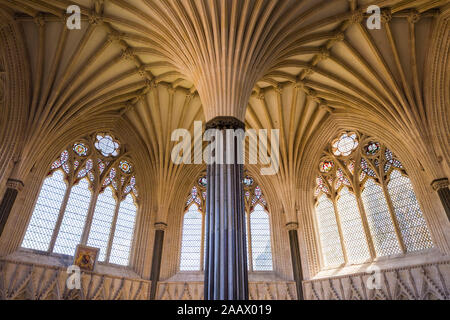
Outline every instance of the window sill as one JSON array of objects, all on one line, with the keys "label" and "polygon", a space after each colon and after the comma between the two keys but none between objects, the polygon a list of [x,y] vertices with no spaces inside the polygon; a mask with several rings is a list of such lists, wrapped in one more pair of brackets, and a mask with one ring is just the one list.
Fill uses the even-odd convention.
[{"label": "window sill", "polygon": [[[15,252],[2,258],[8,260],[52,267],[65,268],[73,264],[73,256],[53,253],[49,253],[25,248],[20,248]],[[97,262],[95,266],[94,273],[103,274],[121,277],[134,278],[142,278],[137,274],[128,266],[124,266],[99,262]]]},{"label": "window sill", "polygon": [[413,265],[441,262],[441,261],[448,260],[449,256],[444,255],[436,248],[432,248],[430,249],[413,252],[406,254],[379,257],[374,260],[362,264],[344,265],[339,267],[322,270],[309,280],[312,280],[337,276],[341,276],[359,273],[372,272],[368,268],[374,266],[378,267],[382,270],[394,268],[401,268]]}]

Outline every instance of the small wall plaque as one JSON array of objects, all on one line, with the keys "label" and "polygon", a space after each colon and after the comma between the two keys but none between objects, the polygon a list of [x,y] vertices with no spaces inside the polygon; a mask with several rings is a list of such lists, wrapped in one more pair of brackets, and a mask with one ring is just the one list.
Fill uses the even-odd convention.
[{"label": "small wall plaque", "polygon": [[82,270],[90,271],[94,271],[95,265],[96,264],[99,251],[99,248],[96,248],[83,245],[79,244],[77,247],[74,259],[74,264],[78,266]]}]

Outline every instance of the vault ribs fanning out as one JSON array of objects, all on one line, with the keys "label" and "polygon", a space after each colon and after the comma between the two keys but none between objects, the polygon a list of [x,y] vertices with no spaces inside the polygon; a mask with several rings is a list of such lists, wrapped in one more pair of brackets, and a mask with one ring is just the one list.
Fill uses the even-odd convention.
[{"label": "vault ribs fanning out", "polygon": [[[50,0],[0,0],[0,284],[0,299],[449,299],[450,281],[449,98],[450,7],[447,0],[240,0],[232,1],[210,0],[75,0],[71,2]],[[82,270],[79,290],[66,287],[67,268],[76,262],[80,247],[93,270]],[[180,132],[195,139],[183,151]],[[373,284],[370,275],[375,270],[383,281]],[[217,162],[217,155],[232,155],[227,163]],[[276,163],[275,173],[266,169]],[[245,147],[239,152],[241,137]]]}]

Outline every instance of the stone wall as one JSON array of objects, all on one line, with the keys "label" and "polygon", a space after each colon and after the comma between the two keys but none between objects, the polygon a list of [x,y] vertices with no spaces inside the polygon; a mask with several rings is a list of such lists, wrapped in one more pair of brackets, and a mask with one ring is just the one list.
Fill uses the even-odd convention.
[{"label": "stone wall", "polygon": [[[150,281],[141,279],[137,277],[121,276],[117,270],[115,275],[108,273],[101,273],[105,266],[97,265],[96,270],[101,272],[81,272],[81,290],[69,290],[65,284],[69,275],[65,266],[51,266],[43,264],[37,264],[25,261],[6,259],[0,259],[0,300],[17,300],[21,299],[34,300],[59,300],[63,299],[98,300],[149,300]],[[296,299],[295,283],[291,281],[251,281],[249,284],[250,300],[289,300]],[[203,281],[169,281],[158,283],[157,299],[168,300],[203,300]]]},{"label": "stone wall", "polygon": [[[450,295],[449,291],[450,285],[450,261],[439,262],[405,267],[380,270],[378,275],[366,273],[356,273],[333,277],[326,277],[302,282],[303,284],[305,299],[312,300],[424,300],[450,300]],[[379,274],[379,288],[370,289],[372,282]]]}]

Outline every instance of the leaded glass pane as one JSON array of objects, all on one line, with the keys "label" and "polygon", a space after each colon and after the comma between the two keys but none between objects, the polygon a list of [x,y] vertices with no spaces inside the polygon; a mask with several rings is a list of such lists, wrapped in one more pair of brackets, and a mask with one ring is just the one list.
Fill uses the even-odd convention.
[{"label": "leaded glass pane", "polygon": [[364,190],[361,195],[374,245],[377,256],[383,256],[402,253],[398,242],[395,230],[389,211],[388,206],[381,187],[375,183],[373,179],[368,179],[364,186]]},{"label": "leaded glass pane", "polygon": [[270,221],[269,217],[267,213],[262,206],[258,204],[255,206],[254,210],[250,215],[250,222],[251,238],[253,270],[256,271],[270,271],[273,269],[272,264],[271,239],[270,232]]},{"label": "leaded glass pane", "polygon": [[111,249],[110,260],[109,262],[112,263],[125,266],[129,264],[130,255],[136,217],[137,208],[134,202],[133,197],[129,194],[120,204],[116,225],[113,241]]},{"label": "leaded glass pane", "polygon": [[346,249],[349,263],[361,263],[371,258],[370,255],[364,231],[355,196],[349,191],[347,187],[345,187],[341,190],[337,205]]},{"label": "leaded glass pane", "polygon": [[390,175],[390,180],[388,184],[388,189],[399,225],[399,226],[407,251],[414,251],[421,250],[433,247],[432,239],[413,189],[409,178],[403,175],[397,170],[393,170]]},{"label": "leaded glass pane", "polygon": [[95,247],[100,249],[98,260],[103,261],[105,260],[109,237],[112,223],[116,206],[116,200],[114,199],[112,189],[109,187],[107,187],[104,192],[99,195],[96,205],[93,218],[89,236],[87,244],[90,246]]},{"label": "leaded glass pane", "polygon": [[322,195],[318,200],[318,204],[316,210],[318,224],[319,234],[325,266],[329,267],[341,265],[345,262],[342,250],[336,218],[332,202],[326,195]]},{"label": "leaded glass pane", "polygon": [[201,248],[202,226],[202,215],[198,208],[197,204],[192,204],[187,211],[184,216],[183,222],[182,241],[181,246],[180,269],[182,271],[200,271],[200,256]]},{"label": "leaded glass pane", "polygon": [[44,251],[47,251],[50,243],[53,232],[59,213],[62,202],[67,188],[62,171],[59,170],[54,172],[52,176],[48,177],[44,181],[38,198],[29,224],[22,243],[22,247],[27,248]]},{"label": "leaded glass pane", "polygon": [[89,189],[89,183],[86,178],[80,181],[77,185],[73,186],[69,198],[59,232],[55,243],[54,252],[73,256],[75,252],[76,247],[80,242],[82,233],[83,233],[86,218],[91,198],[91,192]]}]

